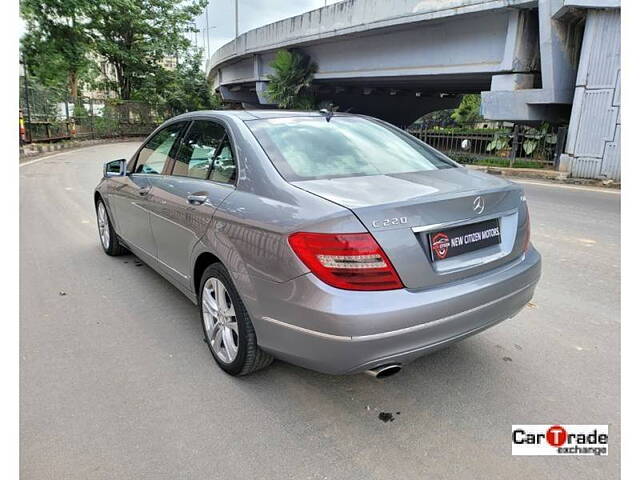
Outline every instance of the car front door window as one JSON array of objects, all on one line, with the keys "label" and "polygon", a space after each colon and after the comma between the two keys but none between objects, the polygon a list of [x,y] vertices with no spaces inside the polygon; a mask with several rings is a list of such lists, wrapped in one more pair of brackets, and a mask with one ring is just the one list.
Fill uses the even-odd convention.
[{"label": "car front door window", "polygon": [[171,125],[162,130],[152,137],[142,149],[139,154],[134,173],[145,174],[161,174],[169,158],[171,151],[184,125],[184,121]]}]

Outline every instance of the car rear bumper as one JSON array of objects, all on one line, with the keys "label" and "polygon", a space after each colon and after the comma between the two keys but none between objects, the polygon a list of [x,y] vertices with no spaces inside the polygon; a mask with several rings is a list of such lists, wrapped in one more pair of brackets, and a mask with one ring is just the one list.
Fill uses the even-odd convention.
[{"label": "car rear bumper", "polygon": [[491,271],[440,287],[422,291],[398,290],[379,292],[355,292],[336,289],[325,284],[310,273],[281,284],[259,280],[255,283],[257,295],[248,303],[260,346],[275,356],[291,363],[322,372],[334,374],[356,373],[378,366],[391,363],[407,363],[425,354],[483,330],[517,314],[532,297],[541,272],[540,254],[531,246],[527,253],[514,262]]}]

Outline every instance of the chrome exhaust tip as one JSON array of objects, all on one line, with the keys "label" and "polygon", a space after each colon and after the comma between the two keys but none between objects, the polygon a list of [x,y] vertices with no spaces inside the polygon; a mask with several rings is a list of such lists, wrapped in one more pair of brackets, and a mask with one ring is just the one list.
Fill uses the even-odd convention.
[{"label": "chrome exhaust tip", "polygon": [[384,378],[389,377],[399,372],[402,368],[402,364],[387,364],[385,365],[379,366],[365,371],[366,374],[372,376],[376,378]]}]

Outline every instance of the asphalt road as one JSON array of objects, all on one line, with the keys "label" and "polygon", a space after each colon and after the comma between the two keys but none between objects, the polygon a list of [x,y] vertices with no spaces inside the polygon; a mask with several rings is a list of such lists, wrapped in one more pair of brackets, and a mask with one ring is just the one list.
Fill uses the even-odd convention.
[{"label": "asphalt road", "polygon": [[[20,215],[21,479],[216,479],[220,478],[365,479],[416,478],[489,479],[613,479],[619,475],[620,404],[620,197],[617,192],[530,183],[525,185],[533,222],[532,240],[543,256],[543,276],[533,301],[520,315],[485,332],[411,364],[398,375],[380,381],[364,375],[335,377],[277,362],[266,370],[244,378],[231,378],[216,368],[202,337],[197,310],[181,293],[131,255],[114,259],[101,253],[91,197],[104,161],[129,156],[138,145],[123,143],[95,146],[56,155],[20,168]],[[610,424],[611,444],[609,457],[511,457],[511,424],[557,424]],[[394,422],[379,421],[379,412],[393,412]]]}]

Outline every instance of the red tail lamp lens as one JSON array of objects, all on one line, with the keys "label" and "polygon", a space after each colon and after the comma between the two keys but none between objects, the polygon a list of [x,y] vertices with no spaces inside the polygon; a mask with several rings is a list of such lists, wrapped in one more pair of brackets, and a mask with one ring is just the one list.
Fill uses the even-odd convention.
[{"label": "red tail lamp lens", "polygon": [[339,288],[350,290],[388,290],[404,288],[393,266],[379,245],[369,233],[345,234],[329,234],[300,232],[289,235],[289,243],[302,262],[319,278],[329,285]]}]

